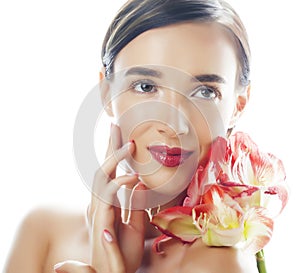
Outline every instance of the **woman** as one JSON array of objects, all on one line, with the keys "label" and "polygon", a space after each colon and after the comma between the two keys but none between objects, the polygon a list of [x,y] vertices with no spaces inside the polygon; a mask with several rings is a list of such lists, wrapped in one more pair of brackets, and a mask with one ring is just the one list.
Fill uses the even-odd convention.
[{"label": "woman", "polygon": [[[211,0],[131,0],[123,6],[113,21],[104,40],[102,53],[103,67],[100,73],[101,93],[106,112],[114,119],[106,160],[94,176],[92,200],[86,215],[68,215],[58,212],[41,210],[33,212],[25,219],[7,264],[6,272],[40,273],[59,272],[167,272],[257,272],[254,257],[248,256],[233,248],[213,248],[205,246],[200,239],[191,244],[183,244],[174,238],[162,244],[164,255],[158,255],[151,250],[152,243],[161,233],[149,223],[145,208],[162,209],[182,204],[186,196],[186,190],[197,168],[205,164],[207,151],[215,137],[230,134],[247,103],[249,95],[249,67],[250,53],[246,32],[238,16],[230,6],[223,1]],[[125,186],[132,195],[123,220],[116,195],[121,186]],[[116,169],[120,162],[127,174],[116,176]]]}]

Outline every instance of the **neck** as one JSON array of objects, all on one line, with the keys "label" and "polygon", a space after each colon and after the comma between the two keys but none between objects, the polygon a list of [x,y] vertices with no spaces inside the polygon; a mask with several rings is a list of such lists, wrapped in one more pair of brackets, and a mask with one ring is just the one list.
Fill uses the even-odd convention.
[{"label": "neck", "polygon": [[176,206],[178,206],[182,205],[183,202],[185,197],[186,197],[186,190],[185,190],[172,200],[165,204],[160,207],[161,210]]}]

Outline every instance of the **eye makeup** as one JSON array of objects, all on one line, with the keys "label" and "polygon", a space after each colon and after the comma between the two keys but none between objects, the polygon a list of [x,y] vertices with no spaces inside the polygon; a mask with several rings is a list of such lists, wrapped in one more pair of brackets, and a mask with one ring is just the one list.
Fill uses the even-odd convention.
[{"label": "eye makeup", "polygon": [[138,95],[145,96],[152,96],[165,89],[172,90],[180,93],[188,98],[195,100],[216,101],[220,101],[222,98],[222,85],[226,84],[225,78],[216,74],[202,74],[193,76],[183,71],[177,70],[171,67],[139,67],[132,67],[120,74],[119,82],[120,86],[123,91],[130,91]]},{"label": "eye makeup", "polygon": [[154,93],[158,91],[158,87],[156,83],[154,81],[147,79],[140,79],[142,80],[137,80],[131,83],[130,86],[130,90],[131,90],[136,93],[143,95],[144,94]]}]

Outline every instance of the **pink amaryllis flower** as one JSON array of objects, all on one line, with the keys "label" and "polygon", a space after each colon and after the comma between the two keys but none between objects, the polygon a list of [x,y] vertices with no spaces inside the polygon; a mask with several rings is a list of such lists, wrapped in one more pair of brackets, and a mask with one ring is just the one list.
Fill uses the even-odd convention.
[{"label": "pink amaryllis flower", "polygon": [[285,182],[285,172],[282,162],[272,154],[261,152],[248,135],[238,132],[228,140],[220,137],[216,139],[212,145],[207,164],[205,168],[201,167],[197,170],[187,190],[187,196],[182,206],[173,207],[162,211],[153,216],[151,222],[162,231],[165,237],[175,237],[180,239],[184,242],[192,242],[201,237],[203,242],[210,246],[237,246],[257,254],[269,241],[272,235],[273,225],[273,218],[280,213],[285,206],[288,198]]}]

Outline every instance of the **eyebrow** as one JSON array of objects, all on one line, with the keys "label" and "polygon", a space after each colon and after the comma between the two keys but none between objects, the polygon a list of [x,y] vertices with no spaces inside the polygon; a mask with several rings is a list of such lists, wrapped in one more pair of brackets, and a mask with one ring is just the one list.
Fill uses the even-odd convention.
[{"label": "eyebrow", "polygon": [[221,83],[225,84],[226,82],[226,80],[222,77],[218,75],[214,74],[202,74],[204,75],[200,75],[194,76],[194,77],[193,81],[206,82],[212,82]]},{"label": "eyebrow", "polygon": [[[158,78],[162,78],[163,74],[160,72],[156,70],[150,68],[142,67],[134,67],[129,69],[128,69],[125,74],[125,76],[134,75],[149,76]],[[192,80],[194,81],[205,82],[213,82],[226,84],[226,80],[222,77],[216,74],[204,74],[200,75],[194,76]]]},{"label": "eyebrow", "polygon": [[130,68],[127,72],[126,70],[125,76],[134,75],[149,76],[158,78],[162,78],[162,73],[156,70],[148,68],[142,67],[132,67],[134,68]]}]

